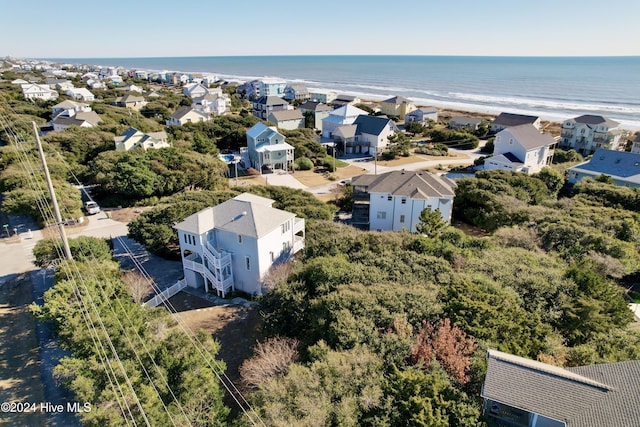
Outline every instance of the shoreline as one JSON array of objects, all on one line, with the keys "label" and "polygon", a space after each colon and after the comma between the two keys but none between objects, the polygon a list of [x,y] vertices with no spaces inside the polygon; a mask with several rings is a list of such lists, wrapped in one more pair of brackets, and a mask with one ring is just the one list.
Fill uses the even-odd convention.
[{"label": "shoreline", "polygon": [[[617,117],[614,107],[594,101],[590,104],[584,105],[576,101],[546,100],[516,96],[482,95],[471,93],[432,92],[426,89],[411,87],[394,87],[402,84],[394,81],[388,82],[389,86],[373,86],[363,83],[345,81],[341,82],[316,81],[306,78],[296,77],[276,78],[289,83],[303,84],[311,90],[319,89],[358,97],[365,101],[379,102],[394,96],[403,96],[412,100],[416,106],[430,106],[440,110],[461,112],[465,115],[485,115],[494,117],[503,112],[536,116],[544,121],[561,124],[565,120],[587,114],[599,115],[618,122],[621,128],[633,132],[640,131],[640,119]],[[264,79],[270,74],[267,69],[264,74],[256,70],[246,73],[236,73],[209,71],[189,71],[179,70],[177,64],[173,64],[176,70],[171,71],[167,68],[143,66],[139,67],[130,65],[137,59],[145,60],[142,58],[114,58],[110,65],[104,65],[109,58],[89,58],[84,62],[76,62],[79,58],[74,58],[72,63],[76,66],[101,67],[121,67],[127,71],[141,70],[153,73],[176,73],[192,75],[213,75],[222,80],[236,84],[256,79]],[[129,66],[112,65],[119,60],[125,61]],[[41,60],[50,64],[62,64],[51,60]],[[161,60],[171,60],[171,58],[150,58]],[[615,104],[620,106],[621,111],[625,108],[623,104]],[[619,114],[628,114],[626,111]]]}]

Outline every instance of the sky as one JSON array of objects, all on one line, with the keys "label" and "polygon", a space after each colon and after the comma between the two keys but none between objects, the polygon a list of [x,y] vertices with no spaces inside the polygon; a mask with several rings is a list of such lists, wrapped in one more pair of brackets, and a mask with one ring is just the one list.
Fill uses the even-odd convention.
[{"label": "sky", "polygon": [[260,1],[196,0],[180,2],[175,0],[111,0],[104,2],[73,2],[68,4],[47,0],[31,0],[27,2],[11,1],[2,5],[2,23],[0,27],[0,55],[27,58],[80,58],[265,55],[392,55],[568,56],[640,56],[640,0],[384,0],[280,0]]}]

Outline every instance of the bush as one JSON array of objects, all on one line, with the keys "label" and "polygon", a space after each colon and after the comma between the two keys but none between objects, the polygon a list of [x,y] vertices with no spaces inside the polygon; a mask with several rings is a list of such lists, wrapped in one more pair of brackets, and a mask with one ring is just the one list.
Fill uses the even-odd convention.
[{"label": "bush", "polygon": [[552,162],[554,164],[564,163],[569,162],[579,162],[583,161],[583,157],[573,149],[566,151],[559,149],[554,149],[554,156]]},{"label": "bush", "polygon": [[311,170],[314,166],[313,162],[310,159],[306,157],[301,157],[295,160],[295,168],[299,170]]}]

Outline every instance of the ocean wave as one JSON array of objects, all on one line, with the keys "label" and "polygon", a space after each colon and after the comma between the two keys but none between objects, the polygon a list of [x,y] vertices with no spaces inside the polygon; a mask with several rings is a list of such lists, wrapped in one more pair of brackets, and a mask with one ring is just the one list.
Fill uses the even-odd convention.
[{"label": "ocean wave", "polygon": [[481,95],[462,93],[450,93],[451,97],[461,100],[478,102],[484,104],[507,104],[517,106],[541,108],[546,108],[554,110],[587,111],[605,111],[609,112],[636,115],[640,114],[640,108],[629,107],[622,104],[604,103],[590,104],[592,103],[568,102],[560,102],[556,100],[545,100],[530,98],[508,97],[488,95]]}]

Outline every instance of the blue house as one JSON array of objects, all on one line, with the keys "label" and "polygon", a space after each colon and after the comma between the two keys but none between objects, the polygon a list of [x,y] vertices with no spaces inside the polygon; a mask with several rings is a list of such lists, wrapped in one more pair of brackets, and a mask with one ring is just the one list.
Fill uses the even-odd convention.
[{"label": "blue house", "polygon": [[597,149],[591,159],[568,169],[568,182],[574,184],[583,178],[587,177],[594,178],[600,175],[606,175],[611,176],[616,185],[636,188],[640,187],[640,153],[635,153],[625,152],[603,149]]}]

